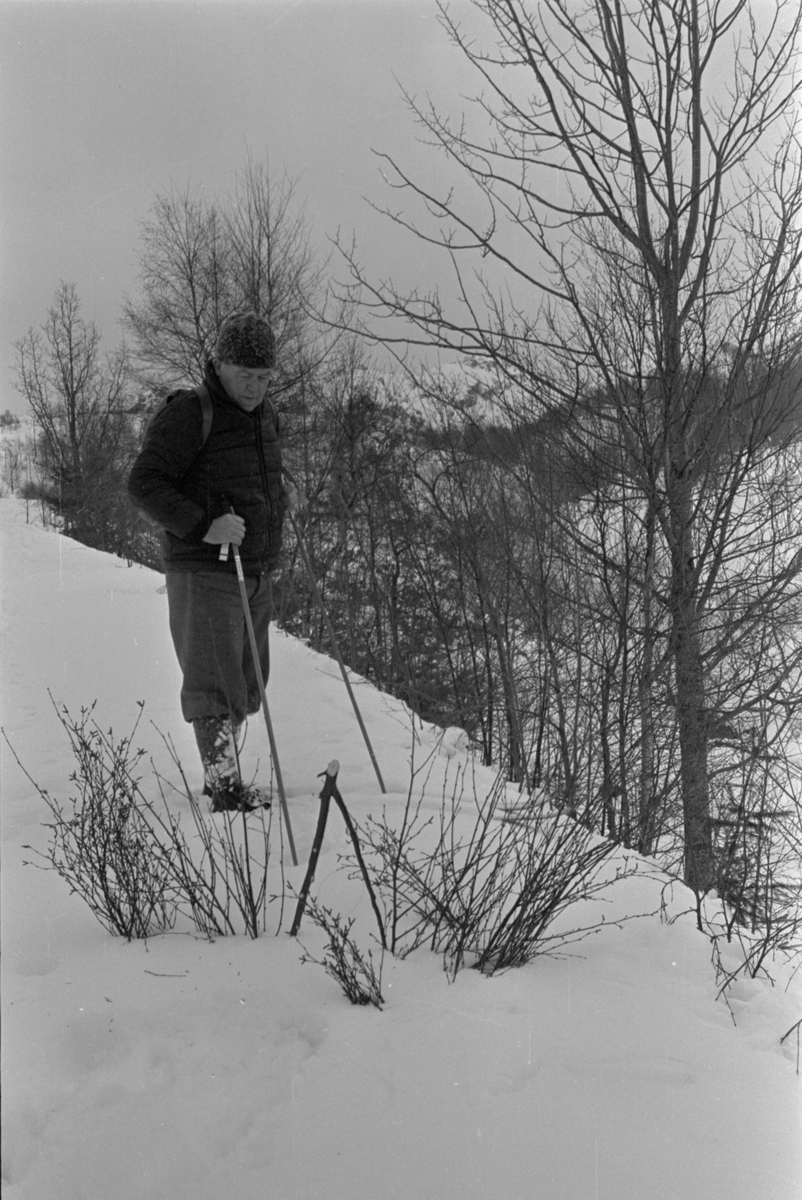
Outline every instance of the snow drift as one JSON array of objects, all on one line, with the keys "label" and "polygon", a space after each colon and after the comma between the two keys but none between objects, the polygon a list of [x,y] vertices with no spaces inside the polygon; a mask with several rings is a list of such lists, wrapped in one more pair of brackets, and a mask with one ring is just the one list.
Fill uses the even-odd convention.
[{"label": "snow drift", "polygon": [[[796,1041],[780,1037],[800,1018],[800,978],[776,963],[772,979],[739,980],[720,1001],[709,941],[697,931],[685,889],[646,869],[597,901],[609,915],[656,914],[605,928],[561,956],[489,977],[465,968],[450,983],[439,957],[425,949],[383,963],[384,1009],[352,1006],[321,968],[301,962],[303,947],[286,933],[205,940],[187,928],[133,943],[108,935],[56,874],[22,864],[47,843],[45,806],[4,743],[2,831],[4,956],[3,1016],[4,1194],[11,1200],[325,1200],[760,1200],[796,1200],[802,1188],[802,1126]],[[2,499],[3,729],[36,784],[66,799],[74,763],[51,700],[75,712],[95,702],[98,723],[124,735],[145,703],[138,739],[165,777],[174,769],[157,728],[170,736],[193,784],[200,780],[192,737],[178,710],[179,683],[158,576],[29,525],[17,501]],[[341,762],[339,785],[356,822],[402,813],[413,770],[431,754],[422,804],[435,814],[458,769],[485,795],[495,782],[488,771],[470,770],[458,732],[421,728],[402,704],[361,683],[356,691],[389,791],[382,797],[335,664],[276,630],[268,692],[300,860],[298,869],[283,864],[286,883],[299,888],[317,819],[319,775],[333,757]],[[333,811],[313,889],[322,902],[354,922],[355,937],[376,954],[369,901],[338,860],[349,848],[343,823]],[[253,720],[245,749],[247,769],[267,774],[266,735]],[[323,935],[305,920],[299,940],[317,957]]]}]

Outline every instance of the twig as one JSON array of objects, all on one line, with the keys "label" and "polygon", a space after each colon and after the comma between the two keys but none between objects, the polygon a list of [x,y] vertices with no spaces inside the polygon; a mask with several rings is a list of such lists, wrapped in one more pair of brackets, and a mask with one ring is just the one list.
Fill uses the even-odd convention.
[{"label": "twig", "polygon": [[800,1031],[802,1028],[802,1017],[780,1038],[780,1046],[795,1030],[797,1034],[796,1074],[800,1074]]},{"label": "twig", "polygon": [[789,1030],[780,1038],[780,1044],[782,1044],[795,1030],[799,1031],[802,1026],[802,1017],[795,1024],[791,1026]]}]

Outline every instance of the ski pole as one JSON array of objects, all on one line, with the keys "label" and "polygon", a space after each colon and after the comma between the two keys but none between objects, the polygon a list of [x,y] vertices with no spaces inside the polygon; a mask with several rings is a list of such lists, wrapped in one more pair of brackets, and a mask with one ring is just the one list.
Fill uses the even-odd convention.
[{"label": "ski pole", "polygon": [[334,652],[361,732],[370,756],[382,793],[387,793],[374,751],[353,691],[342,656],[334,629],[314,576],[311,560],[294,514],[292,510],[288,510],[308,576],[314,598],[319,607],[325,623]]},{"label": "ski pole", "polygon": [[241,598],[261,701],[263,713],[267,730],[281,807],[285,822],[293,865],[298,864],[283,781],[278,756],[274,733],[268,705],[263,675],[261,667],[239,551],[236,544],[232,544]]}]

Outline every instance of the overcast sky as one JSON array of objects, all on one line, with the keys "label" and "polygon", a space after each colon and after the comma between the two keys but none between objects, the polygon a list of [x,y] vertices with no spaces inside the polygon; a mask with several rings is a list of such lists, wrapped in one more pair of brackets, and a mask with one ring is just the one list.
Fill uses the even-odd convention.
[{"label": "overcast sky", "polygon": [[[319,245],[340,228],[348,239],[355,232],[361,257],[380,276],[426,271],[423,249],[405,243],[391,223],[374,215],[363,198],[396,202],[382,181],[375,149],[423,166],[430,154],[419,146],[398,85],[459,110],[471,76],[438,22],[434,0],[27,0],[0,0],[0,384],[0,408],[22,409],[9,382],[14,340],[42,322],[61,279],[76,283],[85,317],[98,323],[106,350],[116,344],[122,296],[136,291],[138,228],[157,192],[192,185],[225,194],[249,151],[258,160],[268,153],[272,170],[295,176]],[[471,17],[465,0],[457,0],[452,9]]]}]

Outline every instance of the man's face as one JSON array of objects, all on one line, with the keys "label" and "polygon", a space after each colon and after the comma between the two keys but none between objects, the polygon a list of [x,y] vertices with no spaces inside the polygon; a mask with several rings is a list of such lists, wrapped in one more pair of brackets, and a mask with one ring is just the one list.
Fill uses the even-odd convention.
[{"label": "man's face", "polygon": [[214,360],[218,377],[228,396],[244,410],[250,412],[256,409],[264,399],[270,383],[272,372],[270,368],[249,368]]}]

